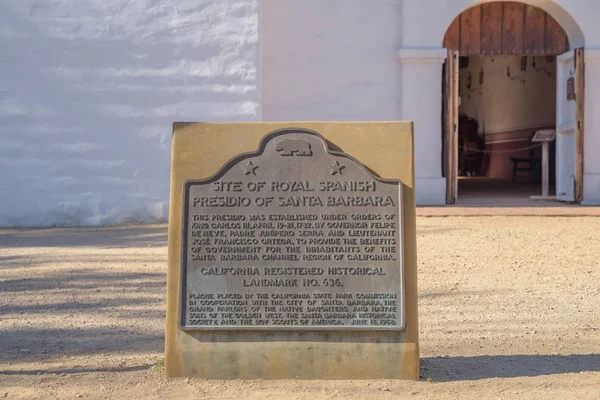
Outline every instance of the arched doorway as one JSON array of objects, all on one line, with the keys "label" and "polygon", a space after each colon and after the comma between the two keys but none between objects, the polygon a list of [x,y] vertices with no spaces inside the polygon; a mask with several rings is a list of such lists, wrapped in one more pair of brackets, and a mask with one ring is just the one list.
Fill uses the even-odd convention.
[{"label": "arched doorway", "polygon": [[[570,38],[560,24],[546,11],[532,5],[516,2],[494,1],[473,6],[457,16],[446,31],[443,44],[448,51],[443,82],[443,169],[447,182],[446,202],[452,205],[462,193],[471,198],[478,195],[481,203],[507,197],[528,199],[543,194],[548,198],[572,202],[581,201],[583,173],[583,49],[571,50]],[[541,153],[541,143],[532,142],[534,134],[541,130],[554,130],[556,138],[549,146],[548,157]],[[549,173],[548,180],[542,171]]]}]

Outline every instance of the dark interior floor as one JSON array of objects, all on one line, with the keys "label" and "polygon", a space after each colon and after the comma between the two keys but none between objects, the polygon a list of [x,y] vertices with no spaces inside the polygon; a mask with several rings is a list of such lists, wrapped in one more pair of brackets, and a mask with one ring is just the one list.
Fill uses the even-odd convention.
[{"label": "dark interior floor", "polygon": [[[552,200],[534,200],[529,197],[533,195],[541,195],[541,184],[523,183],[514,183],[509,181],[478,177],[460,177],[458,181],[458,198],[456,206],[469,207],[556,207],[565,204]],[[555,189],[551,185],[550,190],[550,195],[554,195]]]}]

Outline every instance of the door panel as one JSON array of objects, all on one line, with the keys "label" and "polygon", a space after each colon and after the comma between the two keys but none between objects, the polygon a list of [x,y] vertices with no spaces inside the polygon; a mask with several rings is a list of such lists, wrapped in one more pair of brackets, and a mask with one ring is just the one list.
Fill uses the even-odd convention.
[{"label": "door panel", "polygon": [[576,49],[576,108],[577,106],[576,115],[577,120],[576,129],[576,157],[575,192],[575,201],[581,203],[583,199],[584,155],[584,116],[585,94],[585,74],[584,51],[583,47]]},{"label": "door panel", "polygon": [[[574,99],[568,99],[567,94],[569,86],[575,89],[577,86],[577,79],[575,53],[574,51],[570,51],[559,56],[557,66],[557,100],[556,123],[557,128],[556,143],[556,196],[558,201],[575,202],[576,161],[577,111],[577,92]],[[574,85],[569,83],[569,79],[575,79]]]},{"label": "door panel", "polygon": [[449,50],[445,65],[443,109],[444,146],[443,167],[447,181],[446,200],[446,204],[453,204],[456,202],[458,187],[458,136],[457,132],[458,126],[458,82],[459,58],[458,51]]}]

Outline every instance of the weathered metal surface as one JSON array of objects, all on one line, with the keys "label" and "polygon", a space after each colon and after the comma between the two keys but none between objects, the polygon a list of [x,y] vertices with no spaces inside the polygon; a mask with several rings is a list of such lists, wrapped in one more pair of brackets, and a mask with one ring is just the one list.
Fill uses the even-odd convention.
[{"label": "weathered metal surface", "polygon": [[249,330],[253,329],[332,330],[403,330],[405,325],[404,304],[402,217],[402,184],[396,180],[387,180],[374,176],[361,163],[344,153],[329,151],[325,140],[314,132],[296,130],[273,133],[263,139],[256,153],[238,155],[209,179],[188,181],[184,184],[179,325],[182,330]]},{"label": "weathered metal surface", "polygon": [[566,89],[567,97],[567,101],[574,101],[576,100],[575,81],[575,77],[571,76],[573,77],[568,78],[567,81],[567,91]]}]

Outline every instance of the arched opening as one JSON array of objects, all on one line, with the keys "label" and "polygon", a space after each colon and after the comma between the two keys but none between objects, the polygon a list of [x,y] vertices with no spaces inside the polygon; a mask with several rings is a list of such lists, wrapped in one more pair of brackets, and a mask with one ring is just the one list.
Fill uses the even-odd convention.
[{"label": "arched opening", "polygon": [[469,8],[456,17],[448,29],[444,37],[443,45],[446,49],[458,51],[461,56],[482,55],[496,56],[501,55],[558,55],[566,52],[569,48],[569,40],[567,34],[558,22],[547,12],[537,7],[516,2],[504,2],[498,1],[479,5]]},{"label": "arched opening", "polygon": [[[454,19],[444,36],[444,46],[449,52],[444,75],[443,170],[448,183],[447,202],[454,203],[458,197],[461,203],[467,205],[506,204],[523,205],[533,198],[555,199],[567,201],[581,201],[577,186],[581,184],[583,172],[581,159],[581,177],[577,178],[579,166],[577,156],[578,140],[582,143],[583,127],[583,64],[570,49],[570,37],[556,19],[542,8],[520,2],[492,1],[474,6],[464,11]],[[544,144],[534,135],[540,131],[554,131],[556,139]],[[571,130],[569,134],[560,134],[564,124],[576,124],[581,121],[580,129]]]}]

